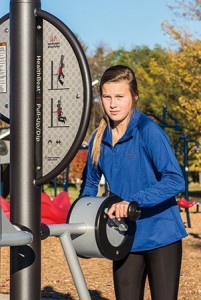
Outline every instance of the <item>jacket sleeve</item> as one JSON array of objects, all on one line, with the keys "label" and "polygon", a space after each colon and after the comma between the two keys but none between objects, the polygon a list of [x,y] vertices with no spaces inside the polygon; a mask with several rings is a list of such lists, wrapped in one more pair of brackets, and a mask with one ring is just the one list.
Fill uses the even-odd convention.
[{"label": "jacket sleeve", "polygon": [[82,181],[80,193],[80,197],[85,196],[96,196],[98,192],[98,185],[102,174],[99,167],[92,164],[91,154],[93,143],[94,136],[93,136],[89,144],[88,151],[88,155],[87,160],[82,176]]},{"label": "jacket sleeve", "polygon": [[141,131],[141,136],[142,144],[144,144],[145,151],[147,154],[148,160],[150,160],[159,178],[154,184],[130,196],[130,201],[134,200],[138,202],[140,206],[154,206],[173,197],[177,195],[185,189],[185,184],[182,172],[180,167],[169,142],[169,139],[165,132],[154,122],[150,120],[146,122]]}]

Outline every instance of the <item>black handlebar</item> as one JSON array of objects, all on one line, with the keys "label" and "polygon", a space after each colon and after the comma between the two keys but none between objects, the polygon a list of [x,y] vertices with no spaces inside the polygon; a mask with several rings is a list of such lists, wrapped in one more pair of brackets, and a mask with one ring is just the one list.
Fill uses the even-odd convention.
[{"label": "black handlebar", "polygon": [[132,203],[131,201],[128,207],[128,213],[127,211],[128,218],[130,221],[134,221],[138,219],[140,217],[141,213],[141,209],[139,205],[136,201],[132,201]]}]

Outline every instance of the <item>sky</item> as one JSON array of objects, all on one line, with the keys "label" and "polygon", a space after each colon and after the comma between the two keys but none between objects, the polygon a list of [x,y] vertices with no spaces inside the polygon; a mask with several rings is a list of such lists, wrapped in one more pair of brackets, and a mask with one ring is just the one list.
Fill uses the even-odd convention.
[{"label": "sky", "polygon": [[[103,45],[114,50],[118,49],[123,47],[128,50],[138,46],[147,46],[151,48],[157,45],[166,48],[173,46],[173,41],[163,32],[161,25],[163,21],[167,21],[172,24],[175,19],[173,12],[168,6],[176,3],[176,0],[98,0],[41,0],[41,8],[46,11],[54,15],[67,25],[87,46],[89,52],[93,52],[98,46]],[[191,21],[186,22],[182,19],[177,18],[176,21],[180,26],[184,27],[189,31],[198,35],[200,34],[200,23]],[[10,0],[0,0],[0,17],[9,12]]]}]

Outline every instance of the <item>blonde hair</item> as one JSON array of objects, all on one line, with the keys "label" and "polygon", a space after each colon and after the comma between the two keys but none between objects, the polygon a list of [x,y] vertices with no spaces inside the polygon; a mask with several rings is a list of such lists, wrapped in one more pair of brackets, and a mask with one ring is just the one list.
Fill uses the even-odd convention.
[{"label": "blonde hair", "polygon": [[[122,65],[117,65],[109,68],[104,72],[102,77],[101,80],[99,90],[101,98],[102,96],[102,88],[104,84],[110,82],[114,82],[127,81],[129,85],[130,91],[134,101],[136,102],[136,97],[139,95],[137,86],[137,82],[133,70],[126,66]],[[93,144],[92,151],[92,163],[97,166],[99,160],[101,148],[101,144],[104,132],[106,128],[110,123],[108,116],[104,113],[99,125],[96,131],[96,133]]]}]

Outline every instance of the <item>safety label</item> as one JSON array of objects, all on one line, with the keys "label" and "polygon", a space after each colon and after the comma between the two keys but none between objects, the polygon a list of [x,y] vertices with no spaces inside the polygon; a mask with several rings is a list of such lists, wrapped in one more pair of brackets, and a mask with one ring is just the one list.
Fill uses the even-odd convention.
[{"label": "safety label", "polygon": [[7,91],[7,58],[7,46],[5,42],[1,43],[0,44],[0,93],[6,93]]}]

